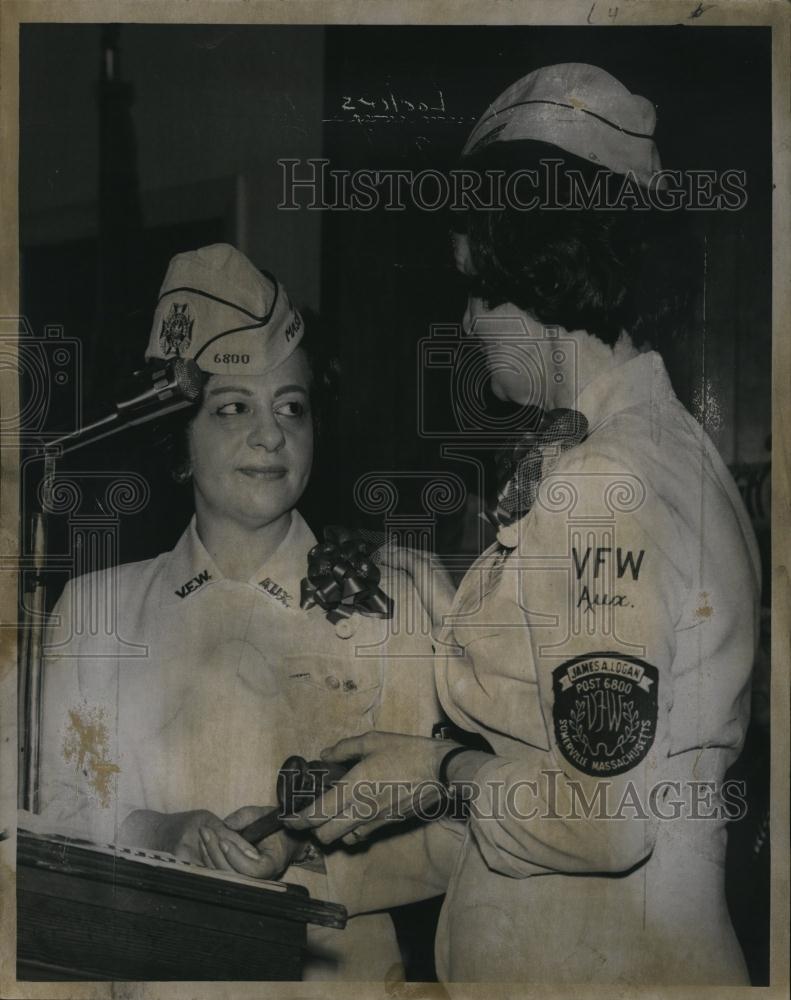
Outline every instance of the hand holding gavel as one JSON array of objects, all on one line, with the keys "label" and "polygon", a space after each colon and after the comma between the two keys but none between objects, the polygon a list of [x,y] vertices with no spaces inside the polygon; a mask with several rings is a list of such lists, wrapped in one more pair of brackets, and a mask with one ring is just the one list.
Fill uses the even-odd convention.
[{"label": "hand holding gavel", "polygon": [[348,768],[341,764],[324,762],[320,760],[306,761],[303,757],[295,755],[288,758],[279,771],[277,781],[277,796],[279,808],[261,817],[239,832],[242,837],[251,844],[257,844],[272,834],[284,828],[284,819],[305,808],[318,798],[329,787],[347,773]]}]

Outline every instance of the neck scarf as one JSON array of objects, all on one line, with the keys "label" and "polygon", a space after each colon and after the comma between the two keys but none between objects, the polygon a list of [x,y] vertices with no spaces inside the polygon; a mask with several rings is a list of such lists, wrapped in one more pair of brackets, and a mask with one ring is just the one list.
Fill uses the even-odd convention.
[{"label": "neck scarf", "polygon": [[496,496],[487,511],[488,518],[497,530],[509,527],[526,515],[535,503],[540,483],[554,468],[561,454],[583,441],[587,435],[588,421],[581,412],[571,409],[557,409],[546,413],[538,430],[528,432],[514,447],[499,453],[497,457],[498,487]]}]

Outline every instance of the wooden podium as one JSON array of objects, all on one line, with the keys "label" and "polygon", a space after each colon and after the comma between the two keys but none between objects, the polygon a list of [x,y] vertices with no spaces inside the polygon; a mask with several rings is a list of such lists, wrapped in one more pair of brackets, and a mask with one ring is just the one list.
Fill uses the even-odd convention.
[{"label": "wooden podium", "polygon": [[343,929],[347,913],[341,905],[312,899],[305,888],[280,882],[263,882],[192,866],[167,855],[34,834],[19,830],[17,852],[17,978],[21,980],[301,980],[307,923]]}]

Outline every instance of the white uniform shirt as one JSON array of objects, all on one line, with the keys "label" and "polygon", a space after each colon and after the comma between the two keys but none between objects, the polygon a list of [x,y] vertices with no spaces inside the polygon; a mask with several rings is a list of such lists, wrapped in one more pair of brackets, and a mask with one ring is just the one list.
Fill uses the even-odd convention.
[{"label": "white uniform shirt", "polygon": [[[472,566],[457,593],[436,673],[442,707],[459,726],[485,735],[497,755],[479,773],[480,797],[452,878],[438,933],[438,970],[445,980],[642,984],[746,982],[745,967],[728,917],[724,895],[725,818],[691,819],[690,795],[704,796],[697,813],[713,813],[720,796],[690,782],[720,782],[741,748],[749,714],[749,681],[758,628],[759,564],[753,533],[734,483],[706,434],[675,398],[659,355],[647,352],[587,385],[575,405],[589,420],[588,439],[563,455],[542,482],[536,504],[524,519],[499,534],[506,550],[495,544]],[[591,801],[608,784],[604,819],[597,808],[586,818],[581,796]],[[661,819],[679,796],[688,803],[680,820]],[[680,796],[673,785],[656,787],[661,781],[681,781]]]},{"label": "white uniform shirt", "polygon": [[[173,812],[205,808],[222,817],[244,805],[274,805],[276,772],[288,755],[299,754],[310,760],[338,739],[378,729],[428,736],[439,712],[434,689],[431,638],[424,610],[405,574],[384,572],[381,586],[396,602],[392,621],[356,615],[333,626],[319,607],[300,610],[300,585],[315,538],[296,510],[286,538],[267,562],[245,583],[225,579],[200,541],[193,520],[174,549],[150,560],[84,576],[68,583],[54,613],[60,622],[51,630],[45,652],[41,784],[42,807],[51,827],[79,828],[94,841],[115,842],[124,819],[134,808]],[[373,914],[351,920],[345,932],[309,927],[309,941],[317,959],[306,970],[306,978],[383,978],[400,957],[389,915]],[[283,878],[305,885],[314,897],[343,900],[374,863],[360,850],[351,855],[342,848],[327,856],[327,875],[292,866]]]}]

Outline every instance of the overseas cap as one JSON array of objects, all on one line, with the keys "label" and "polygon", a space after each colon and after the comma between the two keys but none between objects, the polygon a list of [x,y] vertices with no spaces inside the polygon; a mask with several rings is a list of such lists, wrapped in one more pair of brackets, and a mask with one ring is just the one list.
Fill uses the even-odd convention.
[{"label": "overseas cap", "polygon": [[645,98],[631,94],[617,79],[598,67],[580,63],[564,63],[539,69],[518,80],[498,97],[477,122],[462,152],[463,157],[477,153],[491,143],[527,139],[549,143],[577,156],[621,174],[631,172],[641,184],[648,186],[651,176],[661,169],[658,151],[652,138],[656,119],[654,106]]},{"label": "overseas cap", "polygon": [[215,244],[175,256],[171,261],[161,288],[145,358],[166,359],[175,356],[193,359],[205,373],[262,375],[280,364],[295,350],[305,331],[302,318],[292,305],[284,288],[272,274],[259,271],[240,251],[228,244]]}]

